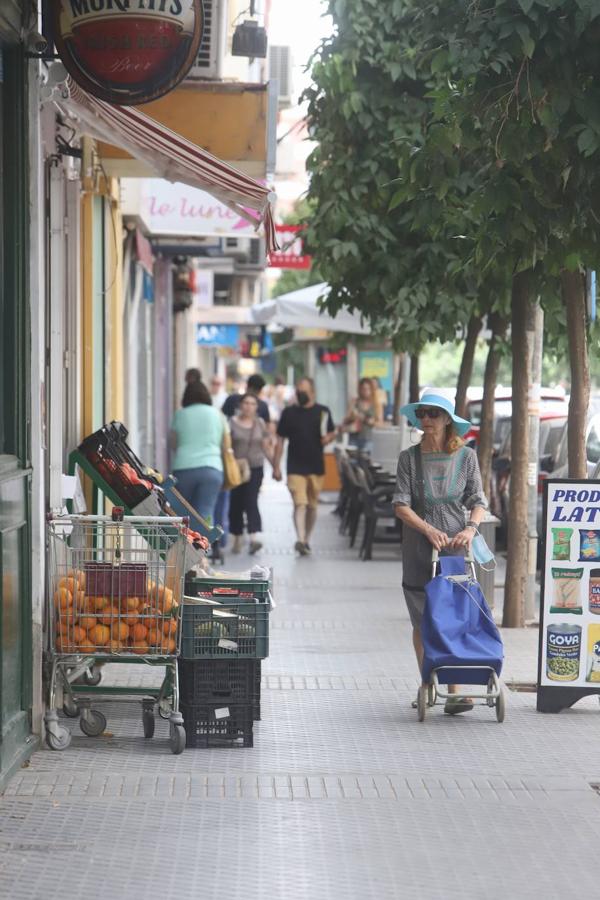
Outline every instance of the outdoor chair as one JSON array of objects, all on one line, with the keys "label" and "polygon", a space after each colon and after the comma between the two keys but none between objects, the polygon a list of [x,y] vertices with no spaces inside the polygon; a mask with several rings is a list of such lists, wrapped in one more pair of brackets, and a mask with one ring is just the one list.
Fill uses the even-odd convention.
[{"label": "outdoor chair", "polygon": [[[387,484],[382,484],[374,488],[370,487],[364,472],[360,468],[357,472],[357,477],[360,487],[362,513],[364,517],[364,529],[362,542],[359,555],[362,560],[367,561],[372,559],[373,544],[400,544],[402,536],[401,524],[395,516],[392,504],[392,499],[395,488],[395,481]],[[386,527],[382,530],[377,527],[382,523],[386,523]]]}]

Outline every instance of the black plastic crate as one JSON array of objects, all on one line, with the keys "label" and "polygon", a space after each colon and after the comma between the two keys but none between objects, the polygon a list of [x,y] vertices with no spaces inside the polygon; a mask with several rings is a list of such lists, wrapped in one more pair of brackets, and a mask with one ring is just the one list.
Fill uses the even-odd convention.
[{"label": "black plastic crate", "polygon": [[253,715],[252,704],[196,703],[180,703],[180,710],[183,717],[186,734],[186,748],[205,748],[238,746],[253,747]]},{"label": "black plastic crate", "polygon": [[235,703],[253,703],[255,691],[255,660],[191,660],[179,659],[179,688],[182,702],[197,703],[216,703],[221,701]]},{"label": "black plastic crate", "polygon": [[251,703],[254,720],[261,720],[261,660],[185,660],[180,658],[178,662],[180,696],[183,703],[227,702],[238,703]]}]

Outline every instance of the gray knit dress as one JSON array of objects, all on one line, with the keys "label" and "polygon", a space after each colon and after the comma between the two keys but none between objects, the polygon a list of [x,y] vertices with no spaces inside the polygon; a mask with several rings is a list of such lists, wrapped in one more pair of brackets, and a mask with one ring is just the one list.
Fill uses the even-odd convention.
[{"label": "gray knit dress", "polygon": [[[488,508],[476,454],[471,448],[463,447],[453,453],[434,453],[422,452],[425,508],[425,521],[452,537],[464,529],[467,520],[466,512],[478,507]],[[425,604],[424,587],[431,578],[432,570],[432,545],[425,536],[404,524],[403,531],[403,589],[413,627],[419,627]],[[397,468],[396,490],[393,499],[394,505],[408,506],[414,509],[418,502],[415,447],[400,452]],[[460,551],[444,551],[444,554],[457,555]]]}]

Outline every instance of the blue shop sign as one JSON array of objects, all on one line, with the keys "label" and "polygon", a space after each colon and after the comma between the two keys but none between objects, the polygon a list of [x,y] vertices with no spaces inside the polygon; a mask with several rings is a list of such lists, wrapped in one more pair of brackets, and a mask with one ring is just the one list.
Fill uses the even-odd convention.
[{"label": "blue shop sign", "polygon": [[196,344],[206,347],[231,347],[235,349],[239,346],[239,332],[240,330],[238,325],[220,325],[196,324]]}]

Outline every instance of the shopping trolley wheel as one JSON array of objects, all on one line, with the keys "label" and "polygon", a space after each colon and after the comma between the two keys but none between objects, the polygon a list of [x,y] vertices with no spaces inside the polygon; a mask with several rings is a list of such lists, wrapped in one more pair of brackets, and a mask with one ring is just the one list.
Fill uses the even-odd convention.
[{"label": "shopping trolley wheel", "polygon": [[431,707],[435,706],[437,698],[437,692],[434,684],[432,683],[428,685],[428,691],[427,706]]},{"label": "shopping trolley wheel", "polygon": [[81,717],[79,722],[81,730],[86,736],[95,737],[103,733],[107,725],[107,721],[105,717],[99,710],[87,709]]},{"label": "shopping trolley wheel", "polygon": [[61,751],[67,749],[71,742],[71,733],[69,729],[59,726],[54,732],[48,731],[46,733],[46,742],[49,748],[54,751]]},{"label": "shopping trolley wheel", "polygon": [[501,686],[499,694],[495,701],[496,711],[496,717],[498,722],[501,723],[503,722],[505,718],[506,704],[504,691]]},{"label": "shopping trolley wheel", "polygon": [[428,686],[424,685],[421,685],[418,690],[417,700],[418,720],[419,722],[423,722],[425,719],[427,705],[428,691]]},{"label": "shopping trolley wheel", "polygon": [[155,728],[155,718],[152,709],[143,709],[142,714],[143,729],[145,738],[150,739],[154,736]]},{"label": "shopping trolley wheel", "polygon": [[159,700],[158,707],[158,713],[161,718],[166,720],[170,719],[172,711],[172,704],[170,699],[164,698]]},{"label": "shopping trolley wheel", "polygon": [[83,677],[86,684],[90,686],[97,686],[101,682],[102,678],[102,671],[101,667],[97,665],[93,665],[90,669],[86,670],[83,674]]},{"label": "shopping trolley wheel", "polygon": [[63,704],[63,712],[66,717],[73,718],[77,718],[80,714],[80,710],[77,704],[72,697],[65,697]]},{"label": "shopping trolley wheel", "polygon": [[171,722],[170,729],[170,738],[169,736],[170,747],[173,754],[178,755],[182,753],[186,745],[186,735],[184,725],[173,725]]}]

